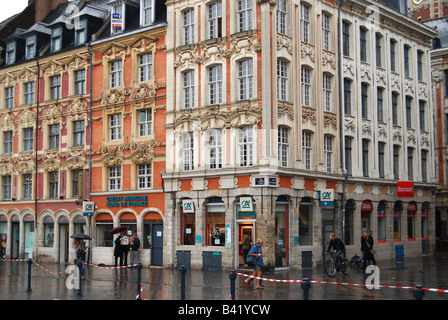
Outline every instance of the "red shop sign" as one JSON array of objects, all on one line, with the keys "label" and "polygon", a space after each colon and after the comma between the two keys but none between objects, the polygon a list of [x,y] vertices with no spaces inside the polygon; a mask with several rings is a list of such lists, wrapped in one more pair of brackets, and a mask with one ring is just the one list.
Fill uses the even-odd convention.
[{"label": "red shop sign", "polygon": [[371,211],[373,210],[373,206],[370,200],[364,200],[361,206],[361,211]]},{"label": "red shop sign", "polygon": [[397,181],[397,197],[413,197],[413,181]]}]

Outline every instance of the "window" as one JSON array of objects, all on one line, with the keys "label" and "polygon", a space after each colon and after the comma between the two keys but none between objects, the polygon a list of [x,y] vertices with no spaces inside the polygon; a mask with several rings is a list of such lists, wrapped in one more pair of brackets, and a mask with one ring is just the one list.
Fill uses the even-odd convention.
[{"label": "window", "polygon": [[222,142],[221,131],[217,130],[218,129],[214,129],[209,131],[208,136],[208,154],[209,158],[208,161],[209,165],[209,169],[218,169],[222,168]]},{"label": "window", "polygon": [[116,166],[114,167],[109,167],[108,170],[108,187],[109,191],[117,191],[121,190],[121,168],[120,166]]},{"label": "window", "polygon": [[363,139],[362,142],[362,161],[363,177],[369,177],[369,141],[365,139]]},{"label": "window", "polygon": [[111,30],[111,34],[115,34],[123,31],[125,27],[124,15],[123,8],[125,4],[120,1],[116,4],[112,6],[112,13]]},{"label": "window", "polygon": [[379,122],[384,122],[384,109],[383,111],[384,106],[383,101],[383,97],[384,89],[382,88],[377,88],[377,117]]},{"label": "window", "polygon": [[403,53],[404,59],[404,72],[406,77],[409,77],[410,75],[410,66],[409,62],[410,56],[410,47],[406,45],[404,47],[404,55]]},{"label": "window", "polygon": [[51,51],[53,52],[58,51],[62,49],[62,27],[57,27],[59,28],[52,29],[51,40]]},{"label": "window", "polygon": [[139,110],[138,113],[138,119],[139,137],[144,137],[151,136],[152,134],[152,109],[148,108],[149,109]]},{"label": "window", "polygon": [[322,49],[325,50],[329,50],[331,49],[330,44],[330,21],[330,17],[328,14],[324,13],[322,13]]},{"label": "window", "polygon": [[31,152],[33,149],[33,128],[27,128],[23,129],[23,152]]},{"label": "window", "polygon": [[239,129],[238,142],[238,147],[239,163],[238,163],[240,167],[248,167],[253,165],[253,128],[250,126],[246,126]]},{"label": "window", "polygon": [[277,33],[286,34],[286,23],[287,15],[286,0],[279,0],[277,1],[276,14],[276,19],[277,17],[276,25],[276,29]]},{"label": "window", "polygon": [[324,136],[324,157],[326,172],[328,173],[332,173],[333,171],[332,162],[333,164],[333,148],[332,144],[333,140],[331,136],[327,134],[325,135]]},{"label": "window", "polygon": [[110,63],[110,87],[113,88],[120,87],[122,84],[122,62],[121,60],[117,60]]},{"label": "window", "polygon": [[364,83],[362,83],[361,86],[361,103],[362,117],[363,119],[367,119],[369,118],[368,99],[369,99],[368,94],[368,85]]},{"label": "window", "polygon": [[218,38],[222,36],[222,4],[220,0],[209,5],[208,12],[209,34],[209,38],[211,39]]},{"label": "window", "polygon": [[393,168],[394,178],[395,180],[399,180],[399,164],[400,166],[399,157],[400,159],[399,154],[400,148],[398,145],[394,145],[393,148]]},{"label": "window", "polygon": [[252,27],[252,0],[238,0],[238,6],[237,10],[238,18],[238,30],[239,32],[246,31],[250,30]]},{"label": "window", "polygon": [[422,131],[426,131],[426,109],[425,102],[420,100],[419,103],[419,114],[420,130]]},{"label": "window", "polygon": [[181,245],[195,245],[196,234],[195,233],[195,212],[185,212],[182,205],[181,207]]},{"label": "window", "polygon": [[72,185],[72,197],[74,198],[78,197],[79,193],[79,187],[81,187],[80,182],[80,175],[83,174],[83,170],[79,169],[77,170],[73,170],[71,171]]},{"label": "window", "polygon": [[282,167],[288,167],[289,163],[289,141],[288,128],[281,125],[278,129],[278,155],[279,165]]},{"label": "window", "polygon": [[396,47],[396,41],[392,39],[390,41],[390,67],[392,72],[396,72],[396,51],[395,53]]},{"label": "window", "polygon": [[378,67],[382,67],[382,54],[383,50],[382,49],[382,45],[383,37],[378,33],[375,34],[376,53],[376,66]]},{"label": "window", "polygon": [[423,52],[419,50],[418,52],[417,50],[417,75],[418,81],[423,81]]},{"label": "window", "polygon": [[11,200],[11,189],[12,183],[11,185],[12,179],[11,175],[6,175],[4,176],[3,176],[2,180],[3,198],[1,199],[6,200]]},{"label": "window", "polygon": [[109,124],[110,140],[120,140],[121,138],[121,124],[122,126],[121,119],[121,114],[114,114],[109,117]]},{"label": "window", "polygon": [[385,176],[385,143],[381,142],[379,142],[378,145],[378,164],[379,176],[380,178],[384,178]]},{"label": "window", "polygon": [[78,70],[74,72],[74,94],[76,95],[80,95],[85,94],[86,90],[85,89],[86,78],[86,74],[85,70]]},{"label": "window", "polygon": [[139,164],[138,167],[138,178],[137,176],[138,182],[138,188],[139,190],[146,189],[150,189],[151,187],[151,178],[152,168],[151,164]]},{"label": "window", "polygon": [[402,206],[401,202],[396,202],[394,206],[393,226],[394,238],[394,242],[400,242],[401,240],[401,214]]},{"label": "window", "polygon": [[327,111],[331,112],[332,110],[332,88],[331,86],[332,76],[328,74],[324,73],[323,76],[323,98],[324,110]]},{"label": "window", "polygon": [[36,51],[36,36],[34,35],[32,36],[28,36],[26,39],[26,44],[25,53],[26,59],[31,59],[35,57]]},{"label": "window", "polygon": [[209,101],[211,105],[218,104],[222,103],[223,87],[222,66],[220,65],[216,65],[209,68]]},{"label": "window", "polygon": [[86,43],[87,39],[87,26],[86,19],[75,19],[75,44],[78,45]]},{"label": "window", "polygon": [[195,87],[194,80],[195,82],[194,71],[192,70],[188,70],[183,73],[183,80],[184,100],[184,108],[188,109],[194,107],[194,101]]},{"label": "window", "polygon": [[408,160],[407,158],[408,172],[408,179],[412,181],[414,179],[413,174],[413,148],[407,148]]},{"label": "window", "polygon": [[303,4],[300,4],[300,17],[301,37],[301,41],[307,43],[311,42],[310,41],[310,24],[309,7]]},{"label": "window", "polygon": [[350,25],[348,22],[344,21],[342,23],[342,31],[343,43],[342,48],[344,57],[345,56],[350,56]]},{"label": "window", "polygon": [[16,42],[14,41],[10,42],[9,41],[6,45],[6,59],[5,63],[8,65],[12,64],[15,62],[16,58]]},{"label": "window", "polygon": [[49,149],[58,149],[59,147],[59,139],[60,133],[59,128],[59,124],[49,125]]},{"label": "window", "polygon": [[408,129],[412,129],[412,97],[408,96],[406,96],[406,126]]},{"label": "window", "polygon": [[84,124],[84,120],[73,121],[73,146],[75,147],[84,145],[84,133],[85,129]]},{"label": "window", "polygon": [[411,201],[408,205],[407,212],[407,231],[408,241],[414,241],[415,239],[415,215],[417,207],[416,203]]},{"label": "window", "polygon": [[24,101],[25,105],[33,104],[34,102],[35,84],[34,82],[28,82],[24,84]]},{"label": "window", "polygon": [[182,150],[183,156],[183,170],[186,171],[192,171],[194,168],[194,142],[193,133],[191,132],[186,132],[188,133],[184,133],[183,138]]},{"label": "window", "polygon": [[139,78],[140,82],[144,82],[152,80],[152,65],[153,61],[152,57],[152,53],[148,53],[140,55],[139,56]]},{"label": "window", "polygon": [[367,33],[366,29],[362,28],[360,28],[360,59],[362,62],[366,62],[367,60],[367,41],[366,36],[367,38]]},{"label": "window", "polygon": [[345,115],[351,115],[351,84],[352,82],[348,79],[344,79],[344,111]]},{"label": "window", "polygon": [[386,242],[386,201],[383,200],[379,202],[378,207],[377,213],[378,221],[378,242]]},{"label": "window", "polygon": [[206,227],[205,234],[207,235],[206,242],[206,246],[225,246],[225,237],[226,233],[225,224],[225,206],[224,201],[220,198],[216,197],[208,199],[206,206]]},{"label": "window", "polygon": [[421,153],[421,162],[422,182],[427,182],[427,159],[428,151],[426,150],[422,150]]},{"label": "window", "polygon": [[141,11],[141,24],[142,26],[146,26],[152,23],[153,21],[153,0],[142,0]]},{"label": "window", "polygon": [[184,39],[184,45],[194,44],[194,9],[188,9],[183,13],[184,19],[183,23]]},{"label": "window", "polygon": [[345,168],[347,172],[348,176],[352,174],[352,139],[354,138],[346,137],[345,138]]},{"label": "window", "polygon": [[302,106],[311,106],[311,71],[309,68],[303,67],[301,69],[301,100]]},{"label": "window", "polygon": [[49,191],[49,197],[50,199],[54,199],[58,197],[58,188],[59,172],[57,171],[52,171],[48,173]]},{"label": "window", "polygon": [[23,199],[25,200],[32,199],[32,174],[24,174],[23,177]]},{"label": "window", "polygon": [[286,61],[278,59],[277,62],[277,99],[281,101],[287,101],[288,99],[288,92],[287,88],[288,84],[288,66]]},{"label": "window", "polygon": [[61,77],[59,74],[58,76],[54,76],[50,78],[50,100],[60,99],[61,97]]},{"label": "window", "polygon": [[307,198],[303,198],[299,205],[299,246],[308,245],[313,245],[313,208],[312,204],[311,199]]},{"label": "window", "polygon": [[311,136],[311,132],[309,131],[303,131],[302,134],[302,160],[304,165],[304,169],[307,170],[311,170],[311,160],[312,153]]},{"label": "window", "polygon": [[245,59],[247,60],[240,61],[238,65],[239,65],[238,81],[239,83],[239,100],[248,100],[253,98],[253,64],[252,59]]},{"label": "window", "polygon": [[5,88],[5,109],[12,109],[14,106],[14,87],[9,87]]},{"label": "window", "polygon": [[13,131],[5,131],[3,134],[3,154],[12,154],[13,138]]},{"label": "window", "polygon": [[394,92],[392,94],[392,124],[394,125],[398,125],[398,94]]}]

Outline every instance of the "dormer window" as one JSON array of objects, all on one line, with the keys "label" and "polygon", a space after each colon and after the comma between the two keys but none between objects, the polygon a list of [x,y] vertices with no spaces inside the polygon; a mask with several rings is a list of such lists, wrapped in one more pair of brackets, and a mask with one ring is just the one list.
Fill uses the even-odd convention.
[{"label": "dormer window", "polygon": [[140,22],[141,20],[141,26],[147,26],[154,22],[154,5],[153,0],[141,0],[141,7],[140,5],[141,11],[141,17]]},{"label": "dormer window", "polygon": [[111,29],[111,33],[114,34],[124,31],[124,22],[125,24],[124,17],[124,5],[125,4],[120,1],[119,3],[113,5],[112,8],[112,16]]},{"label": "dormer window", "polygon": [[78,21],[77,22],[75,26],[75,44],[77,45],[86,43],[87,39],[87,26],[86,19],[82,19]]},{"label": "dormer window", "polygon": [[9,65],[15,63],[16,59],[16,42],[14,41],[7,43],[6,48],[6,64]]},{"label": "dormer window", "polygon": [[51,51],[53,52],[58,51],[62,49],[62,27],[59,27],[52,30],[51,39]]},{"label": "dormer window", "polygon": [[36,36],[34,35],[30,36],[29,35],[26,39],[26,59],[31,59],[35,57],[36,53]]}]

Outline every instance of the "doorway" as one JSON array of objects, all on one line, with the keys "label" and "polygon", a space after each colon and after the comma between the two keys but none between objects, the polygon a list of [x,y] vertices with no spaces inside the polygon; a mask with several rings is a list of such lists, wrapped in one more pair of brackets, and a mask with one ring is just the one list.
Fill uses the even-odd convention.
[{"label": "doorway", "polygon": [[69,239],[69,225],[64,223],[65,224],[59,224],[59,262],[61,263],[68,262],[69,244],[68,245]]},{"label": "doorway", "polygon": [[241,221],[237,221],[238,227],[237,242],[238,240],[238,249],[237,262],[238,268],[245,268],[249,269],[251,268],[246,265],[245,264],[245,258],[244,254],[246,254],[247,253],[242,251],[241,244],[246,233],[247,235],[251,241],[250,245],[251,247],[254,245],[255,241],[255,220],[239,220]]},{"label": "doorway", "polygon": [[322,211],[322,233],[323,237],[322,244],[322,249],[323,261],[325,262],[327,258],[324,254],[328,247],[330,239],[330,234],[335,232],[334,221],[334,210],[324,209]]},{"label": "doorway", "polygon": [[151,265],[156,266],[162,266],[163,264],[163,224],[152,224],[151,229]]},{"label": "doorway", "polygon": [[11,259],[18,259],[19,257],[19,251],[20,231],[20,223],[18,222],[14,222],[14,220],[11,224],[12,234],[12,238],[11,255]]}]

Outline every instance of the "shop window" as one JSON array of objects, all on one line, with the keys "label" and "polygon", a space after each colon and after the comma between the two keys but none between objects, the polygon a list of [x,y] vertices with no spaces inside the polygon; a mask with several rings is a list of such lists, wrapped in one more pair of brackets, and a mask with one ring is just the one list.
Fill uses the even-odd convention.
[{"label": "shop window", "polygon": [[275,204],[275,240],[276,238],[275,247],[275,267],[283,267],[288,266],[288,229],[289,225],[288,221],[289,215],[289,204],[288,199],[284,196],[279,196]]},{"label": "shop window", "polygon": [[401,217],[402,205],[400,201],[397,201],[394,206],[393,226],[394,238],[394,242],[400,242],[401,240]]},{"label": "shop window", "polygon": [[225,206],[223,200],[219,197],[208,199],[206,206],[206,244],[208,246],[225,246]]},{"label": "shop window", "polygon": [[361,229],[362,231],[366,230],[370,232],[371,232],[371,229],[370,216],[373,209],[373,208],[372,204],[370,200],[364,200],[361,206]]},{"label": "shop window", "polygon": [[44,227],[44,247],[53,247],[54,239],[54,221],[52,217],[50,216],[46,216],[43,221]]},{"label": "shop window", "polygon": [[417,206],[415,202],[411,202],[408,204],[407,213],[407,225],[408,237],[408,241],[415,241],[415,215],[417,208]]},{"label": "shop window", "polygon": [[120,218],[120,226],[126,226],[128,230],[132,231],[132,233],[136,233],[137,232],[137,228],[136,217],[131,213],[123,213],[123,214]]},{"label": "shop window", "polygon": [[378,232],[377,239],[378,243],[385,242],[386,242],[386,201],[382,201],[381,200],[378,206],[377,216],[378,220]]},{"label": "shop window", "polygon": [[[428,235],[428,225],[429,207],[429,203],[426,202],[422,204],[421,219],[421,236],[422,240],[429,240]],[[1,234],[1,229],[0,232]]]},{"label": "shop window", "polygon": [[354,214],[356,208],[354,200],[351,199],[346,202],[345,207],[345,237],[344,241],[346,245],[350,245],[354,244],[354,229],[353,231],[354,226],[353,222]]},{"label": "shop window", "polygon": [[313,237],[313,210],[312,203],[310,198],[303,198],[299,205],[299,245],[313,245],[312,235]]},{"label": "shop window", "polygon": [[189,199],[184,199],[181,208],[181,245],[195,245],[195,212],[193,202]]},{"label": "shop window", "polygon": [[99,247],[113,247],[113,235],[112,235],[108,232],[113,229],[113,220],[111,215],[107,213],[101,213],[97,216],[96,221],[96,246]]},{"label": "shop window", "polygon": [[2,259],[6,258],[6,254],[7,228],[7,219],[6,215],[0,215],[0,245],[1,243],[0,250],[0,259]]},{"label": "shop window", "polygon": [[87,234],[86,229],[86,219],[85,217],[81,215],[77,215],[73,220],[74,228],[74,234]]}]

